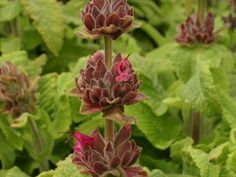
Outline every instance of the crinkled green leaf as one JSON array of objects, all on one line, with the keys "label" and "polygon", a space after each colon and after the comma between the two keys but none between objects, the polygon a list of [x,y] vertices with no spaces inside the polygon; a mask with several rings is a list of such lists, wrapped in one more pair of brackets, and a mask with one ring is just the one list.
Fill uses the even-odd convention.
[{"label": "crinkled green leaf", "polygon": [[21,49],[21,43],[20,38],[16,37],[12,37],[8,38],[0,40],[0,44],[1,48],[0,51],[3,53],[9,53],[13,52],[18,51]]},{"label": "crinkled green leaf", "polygon": [[8,170],[3,170],[3,172],[4,176],[1,176],[1,172],[0,171],[0,176],[3,177],[30,177],[28,175],[23,172],[17,167],[14,167]]},{"label": "crinkled green leaf", "polygon": [[47,112],[51,112],[54,108],[54,103],[56,95],[57,87],[57,79],[58,75],[55,73],[50,73],[52,74],[48,74],[41,77],[38,84],[39,99],[38,103],[40,108],[42,108],[46,110]]},{"label": "crinkled green leaf", "polygon": [[211,114],[214,113],[221,113],[221,108],[215,84],[214,83],[212,75],[210,71],[210,67],[207,63],[202,61],[199,59],[197,62],[195,72],[183,88],[181,95],[184,101],[189,104],[194,108],[200,111]]},{"label": "crinkled green leaf", "polygon": [[183,169],[185,174],[194,175],[202,177],[219,177],[220,173],[220,168],[219,166],[209,162],[209,159],[208,154],[200,150],[196,149],[194,149],[190,146],[185,148],[183,156],[183,160],[184,164]]},{"label": "crinkled green leaf", "polygon": [[54,171],[45,172],[41,174],[38,176],[36,177],[87,177],[89,176],[85,175],[80,174],[80,173],[77,167],[73,164],[72,165],[71,156],[69,156],[63,161],[58,162],[57,167]]},{"label": "crinkled green leaf", "polygon": [[17,0],[15,1],[11,1],[9,2],[4,6],[0,8],[0,22],[9,21],[13,20],[21,11],[21,7],[19,1]]},{"label": "crinkled green leaf", "polygon": [[55,102],[55,106],[53,115],[54,119],[52,123],[52,126],[50,127],[50,131],[54,138],[58,138],[64,135],[63,134],[63,133],[68,131],[72,122],[71,116],[71,112],[70,107],[68,96],[62,96]]},{"label": "crinkled green leaf", "polygon": [[136,119],[136,123],[138,127],[146,136],[149,141],[156,147],[160,149],[165,149],[167,148],[176,140],[180,133],[181,129],[181,124],[180,119],[179,121],[177,117],[171,117],[170,115],[166,114],[162,116],[159,117],[154,114],[149,106],[143,103],[138,103],[136,104],[125,108],[128,115],[133,115]]},{"label": "crinkled green leaf", "polygon": [[170,149],[171,154],[170,155],[172,159],[180,163],[182,162],[183,150],[186,149],[184,148],[193,144],[193,140],[190,138],[185,138],[185,139],[178,141],[173,144]]},{"label": "crinkled green leaf", "polygon": [[21,2],[23,6],[29,14],[32,19],[34,20],[34,24],[36,28],[39,32],[47,45],[47,46],[53,54],[57,55],[61,48],[63,44],[64,30],[64,26],[63,13],[60,4],[55,0],[37,0],[31,1],[25,0],[21,0]]},{"label": "crinkled green leaf", "polygon": [[6,139],[10,145],[14,148],[18,150],[22,150],[23,149],[23,145],[22,134],[18,131],[12,127],[11,126],[10,118],[7,116],[2,116],[0,120],[0,128],[1,130],[4,134],[6,138]]},{"label": "crinkled green leaf", "polygon": [[4,136],[0,131],[0,147],[3,147],[0,150],[0,159],[2,166],[3,169],[9,168],[13,166],[16,156],[13,148],[9,145],[7,141],[4,137]]}]

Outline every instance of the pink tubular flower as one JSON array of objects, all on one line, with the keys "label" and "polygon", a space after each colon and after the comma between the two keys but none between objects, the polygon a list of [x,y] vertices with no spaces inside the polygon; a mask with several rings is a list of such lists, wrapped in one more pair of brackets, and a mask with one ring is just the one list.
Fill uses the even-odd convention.
[{"label": "pink tubular flower", "polygon": [[76,140],[74,148],[75,151],[78,152],[82,151],[82,149],[86,146],[88,146],[92,144],[93,142],[93,137],[88,136],[80,133],[76,131],[73,133],[73,135]]},{"label": "pink tubular flower", "polygon": [[115,68],[117,71],[119,75],[115,78],[117,82],[123,82],[121,81],[127,82],[132,76],[132,67],[129,61],[127,60],[129,59],[123,58],[121,61],[116,64]]},{"label": "pink tubular flower", "polygon": [[210,44],[214,42],[215,40],[214,25],[214,17],[212,13],[208,13],[207,17],[206,17],[204,22],[201,23],[197,16],[195,15],[188,17],[183,24],[180,25],[179,30],[179,34],[176,38],[176,40],[179,44],[186,45],[201,43],[202,44]]},{"label": "pink tubular flower", "polygon": [[129,140],[131,135],[131,126],[126,124],[116,135],[113,141],[106,142],[100,134],[99,131],[95,131],[90,137],[88,136],[77,133],[75,135],[76,142],[75,143],[75,147],[79,144],[79,148],[76,148],[74,148],[74,153],[72,159],[74,164],[78,166],[78,167],[82,173],[86,173],[91,175],[94,177],[104,177],[108,175],[111,175],[119,177],[121,176],[132,177],[136,176],[137,177],[147,177],[147,173],[139,167],[133,167],[139,157],[141,152],[141,148],[137,146],[133,140]]},{"label": "pink tubular flower", "polygon": [[81,114],[87,114],[99,112],[107,113],[109,109],[109,113],[118,111],[111,111],[111,109],[115,108],[122,112],[124,111],[124,105],[128,105],[136,103],[141,100],[145,98],[139,91],[140,86],[141,82],[138,77],[134,72],[130,63],[127,58],[122,57],[122,55],[118,54],[113,61],[113,65],[110,70],[106,67],[104,54],[100,52],[96,52],[94,55],[89,58],[86,69],[81,70],[81,76],[75,80],[76,87],[71,90],[72,95],[80,97],[82,101]]}]

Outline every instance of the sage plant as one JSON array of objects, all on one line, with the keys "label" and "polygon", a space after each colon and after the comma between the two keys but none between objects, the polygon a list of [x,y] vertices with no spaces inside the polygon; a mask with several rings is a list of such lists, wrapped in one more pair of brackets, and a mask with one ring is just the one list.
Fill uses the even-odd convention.
[{"label": "sage plant", "polygon": [[[176,42],[183,46],[189,46],[197,44],[204,45],[209,45],[215,42],[216,38],[216,34],[214,31],[214,24],[215,19],[213,14],[209,12],[206,16],[205,10],[206,12],[206,0],[198,0],[197,3],[197,12],[192,15],[193,16],[188,16],[184,23],[182,23],[179,27],[179,33],[176,38]],[[193,109],[192,114],[192,137],[194,141],[195,144],[199,143],[200,139],[201,129],[201,113]]]},{"label": "sage plant", "polygon": [[[33,114],[36,112],[37,100],[36,93],[37,89],[36,88],[36,84],[35,80],[31,80],[26,74],[18,69],[15,65],[10,62],[6,62],[1,65],[0,70],[0,98],[1,112],[4,113],[10,114],[13,119],[17,119],[24,113],[28,113]],[[28,125],[31,131],[32,141],[33,139],[32,146],[36,152],[34,154],[38,154],[37,161],[40,167],[40,171],[47,171],[49,167],[48,160],[47,158],[43,158],[42,154],[44,150],[44,143],[42,138],[37,124],[35,120],[30,115],[27,120]]]},{"label": "sage plant", "polygon": [[[74,147],[73,162],[79,169],[83,173],[87,173],[94,177],[105,176],[142,177],[146,177],[147,173],[139,167],[133,167],[139,157],[141,152],[141,148],[137,146],[134,140],[130,140],[131,134],[131,121],[124,113],[124,106],[133,104],[145,98],[139,91],[141,82],[135,73],[129,60],[120,53],[113,58],[112,55],[112,42],[122,35],[125,32],[135,27],[133,20],[133,9],[128,4],[126,0],[90,0],[87,4],[82,12],[82,20],[85,26],[84,30],[78,33],[83,37],[92,38],[94,39],[104,37],[105,43],[105,54],[98,51],[89,57],[86,68],[80,71],[80,76],[75,79],[75,87],[71,90],[71,94],[80,98],[82,102],[80,113],[87,114],[102,112],[105,120],[105,136],[103,137],[97,129],[92,134],[88,136],[76,131],[74,133],[75,143]],[[121,123],[123,127],[117,133],[114,127],[115,122]]]}]

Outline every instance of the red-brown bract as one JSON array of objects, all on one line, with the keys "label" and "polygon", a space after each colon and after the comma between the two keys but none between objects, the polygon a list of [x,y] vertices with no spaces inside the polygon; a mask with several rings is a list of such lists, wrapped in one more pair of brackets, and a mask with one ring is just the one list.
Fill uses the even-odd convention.
[{"label": "red-brown bract", "polygon": [[106,0],[90,0],[82,12],[82,19],[84,24],[86,28],[80,33],[83,37],[83,35],[93,38],[98,38],[104,35],[112,36],[111,37],[112,39],[116,39],[120,36],[125,32],[128,31],[133,28],[132,21],[133,23],[133,9],[128,5],[126,0],[112,0],[114,1]]},{"label": "red-brown bract", "polygon": [[28,77],[22,72],[18,70],[16,66],[9,62],[5,62],[0,69],[0,102],[2,102],[3,106],[3,112],[5,112],[9,113],[14,117],[16,118],[22,114],[22,113],[27,112],[31,113],[35,111],[36,100],[35,91],[36,93],[35,87],[36,86],[32,85]]},{"label": "red-brown bract", "polygon": [[103,138],[98,131],[93,132],[91,136],[84,135],[78,132],[74,132],[75,142],[73,158],[73,163],[77,165],[81,172],[89,174],[95,177],[104,177],[108,175],[128,177],[147,177],[147,173],[139,167],[132,167],[136,162],[140,156],[141,148],[137,146],[133,140],[129,140],[131,135],[131,125],[126,125],[118,132],[112,141],[106,142]]},{"label": "red-brown bract", "polygon": [[205,18],[204,22],[201,23],[196,14],[187,18],[184,23],[179,26],[179,34],[176,38],[176,41],[181,44],[183,45],[198,44],[196,43],[206,44],[210,44],[214,42],[215,40],[214,25],[214,17],[212,13],[208,13],[207,17]]},{"label": "red-brown bract", "polygon": [[75,80],[76,87],[71,90],[71,94],[78,96],[82,99],[83,104],[81,109],[81,113],[86,114],[94,113],[99,112],[106,112],[109,108],[119,107],[120,111],[124,109],[124,105],[128,105],[133,104],[145,98],[139,91],[140,86],[141,82],[138,77],[134,72],[130,63],[127,58],[121,56],[121,54],[118,54],[113,61],[113,66],[109,70],[105,64],[104,54],[100,52],[96,52],[93,56],[90,57],[87,63],[87,67],[80,72],[81,76]]}]

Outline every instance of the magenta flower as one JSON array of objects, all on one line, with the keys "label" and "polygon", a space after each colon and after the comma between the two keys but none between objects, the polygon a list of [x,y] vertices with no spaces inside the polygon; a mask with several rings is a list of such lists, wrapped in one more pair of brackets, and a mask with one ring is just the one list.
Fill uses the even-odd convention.
[{"label": "magenta flower", "polygon": [[121,129],[115,136],[113,141],[105,142],[105,141],[98,131],[93,132],[91,136],[83,135],[77,132],[75,138],[76,139],[75,143],[75,147],[79,144],[80,149],[74,148],[73,163],[78,166],[78,167],[82,173],[86,173],[91,175],[94,177],[104,177],[107,175],[111,175],[119,177],[121,176],[134,177],[134,176],[141,177],[147,177],[147,173],[138,167],[132,167],[136,162],[140,156],[141,148],[137,146],[133,140],[129,140],[131,135],[131,125],[127,125]]},{"label": "magenta flower", "polygon": [[196,15],[194,15],[192,16],[187,18],[184,23],[180,25],[179,30],[179,34],[176,38],[176,40],[179,44],[186,45],[201,43],[204,44],[210,44],[214,42],[215,40],[214,25],[214,17],[212,13],[208,13],[208,14],[203,23],[202,24]]},{"label": "magenta flower", "polygon": [[81,98],[83,105],[82,103],[81,113],[86,114],[99,112],[101,111],[105,113],[110,112],[110,109],[114,108],[119,109],[120,112],[123,112],[124,105],[128,105],[133,104],[145,98],[139,91],[140,86],[141,82],[138,77],[134,72],[131,65],[128,60],[129,59],[122,57],[120,53],[114,59],[112,68],[108,69],[105,64],[104,54],[100,52],[96,52],[94,55],[89,58],[86,69],[81,70],[81,76],[75,80],[76,87],[72,89],[71,93],[76,96],[78,96]]},{"label": "magenta flower", "polygon": [[114,1],[106,0],[90,0],[87,4],[82,12],[82,19],[84,24],[86,28],[81,32],[80,33],[82,36],[92,38],[98,38],[104,35],[107,35],[112,37],[112,39],[116,39],[124,33],[134,28],[135,28],[135,26],[133,22],[133,9],[129,7],[126,0],[112,0]]},{"label": "magenta flower", "polygon": [[80,133],[76,131],[76,132],[73,133],[73,135],[76,140],[74,148],[74,152],[75,151],[79,153],[85,146],[88,146],[92,144],[94,139],[92,139],[94,138]]},{"label": "magenta flower", "polygon": [[114,66],[114,68],[115,66],[114,71],[115,69],[118,74],[119,75],[115,77],[117,78],[115,78],[117,82],[122,82],[122,81],[126,82],[129,81],[129,80],[132,76],[132,66],[128,60],[127,58],[124,58]]}]

